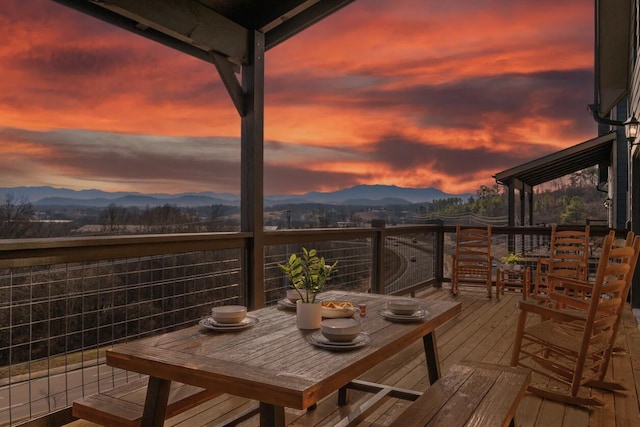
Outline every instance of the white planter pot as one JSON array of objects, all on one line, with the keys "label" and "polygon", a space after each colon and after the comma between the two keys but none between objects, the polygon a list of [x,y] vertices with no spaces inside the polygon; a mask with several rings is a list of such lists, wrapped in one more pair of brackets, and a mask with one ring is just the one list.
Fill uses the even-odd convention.
[{"label": "white planter pot", "polygon": [[319,329],[322,319],[322,307],[321,302],[309,303],[304,303],[300,300],[298,300],[296,310],[296,324],[299,329]]}]

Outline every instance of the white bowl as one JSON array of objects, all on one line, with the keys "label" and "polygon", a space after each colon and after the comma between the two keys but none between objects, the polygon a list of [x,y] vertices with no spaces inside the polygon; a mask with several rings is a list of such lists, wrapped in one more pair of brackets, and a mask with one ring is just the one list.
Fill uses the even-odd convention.
[{"label": "white bowl", "polygon": [[241,321],[245,319],[247,313],[247,309],[245,306],[237,305],[227,305],[225,306],[214,307],[212,310],[212,317],[216,322],[228,324],[240,323]]},{"label": "white bowl", "polygon": [[295,302],[300,299],[300,294],[298,290],[294,289],[288,289],[286,293],[286,297],[289,301],[294,302]]},{"label": "white bowl", "polygon": [[358,320],[351,318],[335,318],[321,321],[321,332],[329,341],[346,342],[351,341],[357,337],[361,331],[361,325]]},{"label": "white bowl", "polygon": [[419,302],[411,299],[398,299],[396,300],[391,300],[387,301],[387,306],[388,310],[394,314],[401,315],[410,315],[414,313],[419,310]]},{"label": "white bowl", "polygon": [[348,301],[330,301],[322,301],[321,315],[325,318],[344,318],[353,317],[358,310],[357,306],[355,303]]}]

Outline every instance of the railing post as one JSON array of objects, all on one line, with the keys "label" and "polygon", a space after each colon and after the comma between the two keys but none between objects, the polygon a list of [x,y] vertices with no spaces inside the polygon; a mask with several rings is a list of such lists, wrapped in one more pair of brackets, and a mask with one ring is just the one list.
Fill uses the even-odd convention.
[{"label": "railing post", "polygon": [[373,257],[373,266],[371,286],[371,292],[378,294],[385,294],[385,244],[386,240],[385,221],[376,219],[371,221],[371,226],[378,229],[377,236],[372,243]]},{"label": "railing post", "polygon": [[444,222],[438,219],[439,225],[438,231],[436,235],[435,256],[435,267],[434,271],[435,281],[434,287],[442,287],[442,283],[444,276]]}]

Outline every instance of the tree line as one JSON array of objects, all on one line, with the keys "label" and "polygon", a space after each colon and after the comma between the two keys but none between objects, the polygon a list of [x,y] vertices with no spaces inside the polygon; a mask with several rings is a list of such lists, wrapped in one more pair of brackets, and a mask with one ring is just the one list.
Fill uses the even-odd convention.
[{"label": "tree line", "polygon": [[[552,181],[534,193],[533,217],[536,223],[583,224],[588,220],[606,220],[608,216],[608,207],[606,203],[607,194],[598,188],[598,171],[595,166],[569,175],[561,179]],[[475,195],[464,201],[457,197],[436,200],[418,207],[418,214],[425,218],[437,218],[444,215],[471,214],[488,217],[506,216],[508,212],[508,197],[504,187],[496,184],[490,186],[483,185],[477,190]]]},{"label": "tree line", "polygon": [[47,211],[39,211],[24,198],[19,198],[9,193],[0,207],[0,239],[13,239],[69,236],[82,226],[90,224],[99,226],[92,234],[110,235],[127,234],[184,233],[226,231],[238,230],[238,219],[233,217],[239,210],[233,206],[216,205],[193,208],[185,208],[167,204],[161,206],[141,208],[137,207],[128,207],[112,204],[104,208],[51,208]]},{"label": "tree line", "polygon": [[[104,208],[80,208],[62,207],[39,211],[29,202],[8,194],[0,208],[0,239],[13,239],[39,237],[60,237],[73,235],[81,226],[91,224],[94,228],[89,234],[100,235],[182,233],[232,231],[239,231],[239,209],[233,206],[217,205],[189,208],[167,204],[155,207],[128,207],[112,204]],[[569,175],[538,188],[534,197],[534,218],[536,223],[582,224],[589,219],[607,220],[606,194],[597,187],[598,173],[597,168],[593,167]],[[395,205],[378,208],[380,215],[391,224],[396,224],[408,209],[412,209],[416,217],[423,220],[437,219],[449,215],[473,214],[485,217],[506,217],[508,210],[507,194],[499,184],[483,185],[467,201],[459,197],[452,197],[415,205]],[[343,223],[365,226],[370,215],[365,214],[376,208],[359,206],[338,206],[315,204],[295,204],[273,207],[271,212],[265,212],[265,225],[272,225],[281,228],[320,228],[335,227]]]}]

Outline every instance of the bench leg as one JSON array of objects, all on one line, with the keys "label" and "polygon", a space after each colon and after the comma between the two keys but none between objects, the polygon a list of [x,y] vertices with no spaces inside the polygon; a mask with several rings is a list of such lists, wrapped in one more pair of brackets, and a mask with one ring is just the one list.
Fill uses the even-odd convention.
[{"label": "bench leg", "polygon": [[162,427],[164,424],[168,399],[171,386],[171,381],[161,379],[153,377],[149,377],[143,415],[141,422],[142,427]]},{"label": "bench leg", "polygon": [[338,396],[338,405],[340,406],[344,406],[348,404],[349,402],[349,391],[347,387],[348,386],[344,386],[339,389]]},{"label": "bench leg", "polygon": [[427,370],[428,372],[430,384],[433,385],[440,377],[440,368],[439,359],[437,349],[435,331],[423,336],[423,342],[426,359]]}]

